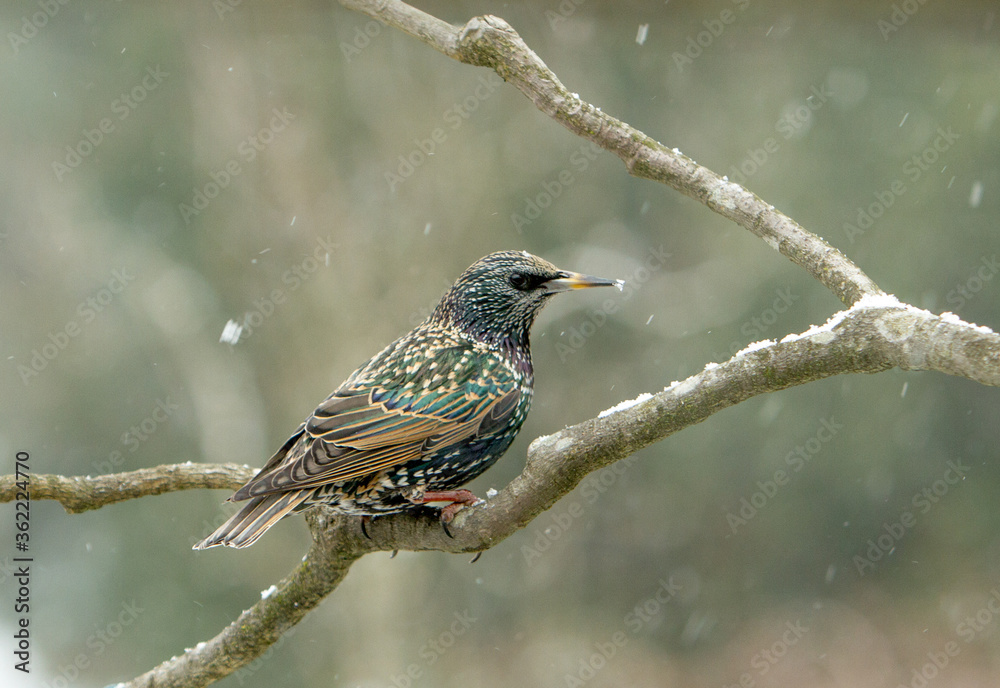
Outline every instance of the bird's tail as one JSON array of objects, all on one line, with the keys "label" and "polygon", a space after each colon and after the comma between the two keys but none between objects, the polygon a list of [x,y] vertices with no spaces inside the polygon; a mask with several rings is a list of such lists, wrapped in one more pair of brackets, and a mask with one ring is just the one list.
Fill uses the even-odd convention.
[{"label": "bird's tail", "polygon": [[197,551],[220,545],[238,548],[243,548],[251,545],[279,520],[304,502],[311,494],[313,490],[299,490],[291,492],[264,495],[253,498],[237,513],[210,535],[192,547]]}]

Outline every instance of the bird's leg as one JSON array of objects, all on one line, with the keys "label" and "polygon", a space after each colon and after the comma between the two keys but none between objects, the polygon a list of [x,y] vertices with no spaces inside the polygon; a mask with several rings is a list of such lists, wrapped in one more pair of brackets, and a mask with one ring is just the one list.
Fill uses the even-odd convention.
[{"label": "bird's leg", "polygon": [[424,492],[419,498],[419,503],[426,504],[440,502],[450,502],[442,508],[440,517],[442,521],[446,523],[452,521],[456,512],[466,505],[471,505],[481,501],[470,490],[464,489],[457,490],[437,491]]},{"label": "bird's leg", "polygon": [[440,510],[440,519],[445,532],[449,537],[453,537],[449,531],[447,524],[452,521],[455,515],[463,506],[475,504],[480,501],[470,490],[464,489],[459,490],[429,491],[415,497],[416,503],[424,504],[440,502],[449,502]]}]

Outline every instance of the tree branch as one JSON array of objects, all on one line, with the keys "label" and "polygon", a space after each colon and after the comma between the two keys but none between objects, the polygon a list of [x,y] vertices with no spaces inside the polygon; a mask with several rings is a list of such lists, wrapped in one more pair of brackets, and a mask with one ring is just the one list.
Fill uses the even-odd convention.
[{"label": "tree branch", "polygon": [[475,17],[460,28],[437,19],[396,0],[339,0],[343,5],[393,26],[425,42],[446,55],[463,63],[490,68],[529,98],[537,108],[572,132],[617,155],[632,175],[665,184],[705,205],[712,210],[744,227],[811,274],[847,305],[851,305],[863,296],[882,293],[881,289],[855,264],[837,249],[743,187],[720,176],[673,148],[668,148],[639,130],[609,115],[570,92],[506,21],[496,16]]},{"label": "tree branch", "polygon": [[[67,477],[59,475],[30,475],[30,495],[33,500],[52,499],[59,501],[69,513],[80,513],[125,500],[188,489],[236,489],[256,474],[256,469],[235,464],[193,464],[189,462],[94,477]],[[15,476],[0,476],[0,502],[14,501],[16,492]]]},{"label": "tree branch", "polygon": [[[258,656],[338,586],[352,563],[368,552],[400,549],[472,552],[490,548],[523,527],[573,489],[587,475],[751,397],[844,373],[875,373],[895,367],[910,370],[935,370],[1000,387],[1000,336],[947,314],[938,316],[887,297],[874,282],[840,252],[740,186],[721,177],[571,94],[507,23],[496,17],[476,17],[460,29],[397,1],[341,0],[342,4],[401,29],[451,57],[470,64],[490,67],[528,96],[537,107],[575,133],[620,156],[631,174],[667,184],[753,232],[815,277],[852,308],[835,314],[825,325],[775,342],[760,343],[654,395],[646,395],[554,434],[537,439],[530,445],[525,470],[493,499],[461,510],[452,525],[454,540],[445,535],[435,517],[409,513],[378,518],[369,530],[372,539],[363,538],[356,520],[319,508],[306,515],[314,542],[303,562],[266,596],[214,638],[122,685],[131,688],[203,686],[232,672]],[[81,511],[132,498],[194,487],[236,488],[252,475],[252,469],[231,465],[182,464],[94,478],[31,476],[32,498],[59,500],[69,511]],[[0,478],[0,501],[14,500],[13,476]]]}]

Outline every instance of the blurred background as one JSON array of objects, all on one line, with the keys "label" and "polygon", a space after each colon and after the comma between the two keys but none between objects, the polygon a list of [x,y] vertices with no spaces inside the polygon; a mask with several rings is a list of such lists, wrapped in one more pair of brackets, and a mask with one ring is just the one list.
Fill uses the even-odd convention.
[{"label": "blurred background", "polygon": [[[842,306],[829,292],[755,237],[668,188],[628,177],[621,162],[562,129],[489,71],[458,64],[406,35],[329,2],[17,2],[0,8],[0,344],[1,472],[12,472],[16,451],[28,451],[32,472],[92,475],[186,461],[262,464],[306,415],[361,362],[423,319],[452,280],[475,259],[496,249],[526,249],[569,269],[628,280],[626,292],[563,296],[547,308],[533,330],[536,405],[512,451],[471,487],[481,495],[520,473],[529,441],[699,371],[750,343],[819,325]],[[263,657],[220,686],[922,686],[994,686],[1000,666],[1000,467],[996,464],[1000,406],[998,391],[940,374],[894,372],[837,378],[743,402],[591,478],[531,525],[469,565],[469,557],[435,553],[368,556],[354,566],[343,586]],[[572,92],[750,189],[844,251],[888,291],[918,306],[999,329],[1000,183],[1000,23],[995,2],[552,2],[426,2],[421,7],[455,24],[488,12],[508,19]],[[298,563],[310,540],[302,518],[287,519],[248,551],[189,549],[228,515],[225,491],[194,491],[141,499],[73,516],[51,501],[32,504],[32,674],[14,673],[9,649],[0,671],[4,686],[101,686],[127,679],[214,635]],[[1,636],[14,633],[13,525],[0,536]],[[235,344],[219,341],[229,320],[244,328]]]}]

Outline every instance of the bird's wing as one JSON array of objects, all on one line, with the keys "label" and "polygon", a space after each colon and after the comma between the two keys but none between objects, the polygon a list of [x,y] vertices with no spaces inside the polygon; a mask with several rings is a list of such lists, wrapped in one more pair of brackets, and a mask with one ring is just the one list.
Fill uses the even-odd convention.
[{"label": "bird's wing", "polygon": [[359,382],[353,378],[350,387],[340,389],[325,400],[257,475],[234,495],[235,500],[328,484],[375,473],[418,458],[432,451],[490,431],[503,424],[516,408],[521,394],[519,382],[505,365],[485,352],[457,346],[445,350],[391,379]]}]

